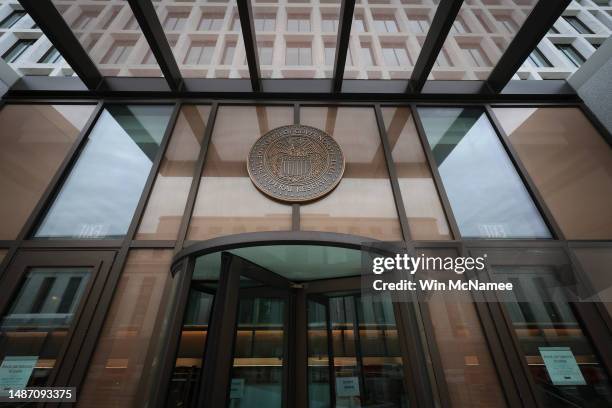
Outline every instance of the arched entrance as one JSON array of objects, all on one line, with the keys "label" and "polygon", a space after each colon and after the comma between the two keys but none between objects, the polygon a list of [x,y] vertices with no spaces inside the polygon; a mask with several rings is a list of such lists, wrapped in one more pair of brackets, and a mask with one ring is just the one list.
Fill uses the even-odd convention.
[{"label": "arched entrance", "polygon": [[166,399],[168,406],[256,407],[413,407],[417,400],[430,399],[425,357],[417,336],[408,336],[416,326],[411,304],[393,303],[388,295],[366,295],[361,292],[362,243],[369,241],[363,238],[329,233],[265,233],[261,234],[244,234],[196,244],[177,254],[174,264],[174,271],[185,275],[177,312],[183,319],[174,324],[179,334],[170,348],[173,358],[169,358]]}]

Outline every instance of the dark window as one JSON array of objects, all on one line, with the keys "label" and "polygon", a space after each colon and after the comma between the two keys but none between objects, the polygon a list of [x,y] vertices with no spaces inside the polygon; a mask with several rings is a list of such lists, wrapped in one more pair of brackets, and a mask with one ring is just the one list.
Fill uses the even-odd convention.
[{"label": "dark window", "polygon": [[594,32],[589,28],[578,18],[574,16],[565,16],[564,18],[568,24],[570,24],[578,33],[585,34],[593,34]]},{"label": "dark window", "polygon": [[533,52],[529,55],[528,59],[537,67],[552,67],[552,64],[550,62],[538,48],[537,48],[533,50]]},{"label": "dark window", "polygon": [[557,44],[556,46],[566,57],[574,66],[579,67],[585,62],[585,58],[571,45],[567,44]]},{"label": "dark window", "polygon": [[16,42],[2,57],[6,62],[11,63],[18,61],[19,59],[26,50],[34,44],[35,40],[31,39],[21,39]]},{"label": "dark window", "polygon": [[41,63],[54,63],[60,60],[61,56],[59,52],[56,48],[52,46],[44,55],[38,62]]},{"label": "dark window", "polygon": [[25,11],[19,10],[15,10],[8,16],[0,22],[0,28],[10,28],[14,25],[26,14]]}]

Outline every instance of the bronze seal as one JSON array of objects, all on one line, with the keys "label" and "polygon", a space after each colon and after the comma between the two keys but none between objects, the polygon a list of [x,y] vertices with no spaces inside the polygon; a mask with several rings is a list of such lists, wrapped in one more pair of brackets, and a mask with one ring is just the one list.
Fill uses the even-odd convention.
[{"label": "bronze seal", "polygon": [[334,139],[321,130],[313,127],[301,125],[289,125],[273,129],[258,139],[252,147],[247,160],[247,169],[250,177],[255,186],[265,194],[275,199],[287,202],[302,202],[314,200],[331,192],[339,183],[344,172],[345,164],[344,157],[340,147]]}]

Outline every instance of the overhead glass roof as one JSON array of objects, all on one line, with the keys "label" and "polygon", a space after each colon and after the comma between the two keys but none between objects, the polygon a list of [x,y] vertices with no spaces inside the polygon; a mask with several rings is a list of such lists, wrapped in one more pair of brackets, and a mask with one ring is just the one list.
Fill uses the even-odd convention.
[{"label": "overhead glass roof", "polygon": [[96,65],[103,76],[138,77],[156,77],[162,75],[160,68],[134,15],[126,0],[94,1],[79,1],[51,0],[91,59]]},{"label": "overhead glass roof", "polygon": [[[249,79],[254,91],[266,91],[261,79],[334,79],[313,87],[330,87],[329,91],[344,91],[343,82],[355,79],[404,81],[406,92],[420,93],[426,80],[476,80],[490,83],[484,88],[500,92],[522,65],[529,67],[529,61],[546,64],[547,52],[528,58],[553,25],[571,1],[520,0],[251,0],[243,3],[236,0],[154,0],[150,2],[134,0],[23,0],[21,3],[60,51],[88,87],[92,88],[106,77],[165,77],[171,89],[179,90],[187,79]],[[557,47],[568,63],[580,58],[569,48]],[[564,17],[562,24],[582,31],[581,23]],[[60,16],[44,13],[46,4],[52,4]],[[593,49],[603,33],[594,33]],[[521,72],[520,79],[532,79],[532,75]]]}]

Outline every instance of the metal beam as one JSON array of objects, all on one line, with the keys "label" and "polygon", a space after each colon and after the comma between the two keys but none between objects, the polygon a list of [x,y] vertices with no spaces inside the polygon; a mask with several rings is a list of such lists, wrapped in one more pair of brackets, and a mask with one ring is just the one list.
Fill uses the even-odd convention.
[{"label": "metal beam", "polygon": [[70,66],[86,86],[91,90],[95,90],[103,82],[103,76],[82,46],[66,22],[50,0],[19,0],[23,8],[32,18]]},{"label": "metal beam", "polygon": [[180,90],[183,82],[182,76],[171,49],[164,31],[162,27],[151,0],[128,0],[135,17],[144,35],[171,90]]},{"label": "metal beam", "polygon": [[556,20],[560,17],[562,13],[571,2],[571,0],[540,0],[535,6],[496,65],[493,69],[487,80],[487,84],[491,90],[497,93],[501,92],[506,85],[542,39]]},{"label": "metal beam", "polygon": [[250,0],[237,0],[237,3],[241,28],[244,42],[247,61],[252,88],[253,92],[260,92],[262,89],[258,55],[258,49],[252,9]]},{"label": "metal beam", "polygon": [[441,1],[437,9],[411,76],[409,86],[406,92],[419,93],[422,89],[443,45],[464,0],[449,0],[447,1]]},{"label": "metal beam", "polygon": [[340,11],[338,32],[336,44],[336,49],[334,65],[333,87],[332,92],[337,93],[341,92],[347,54],[355,5],[355,0],[343,0]]}]

